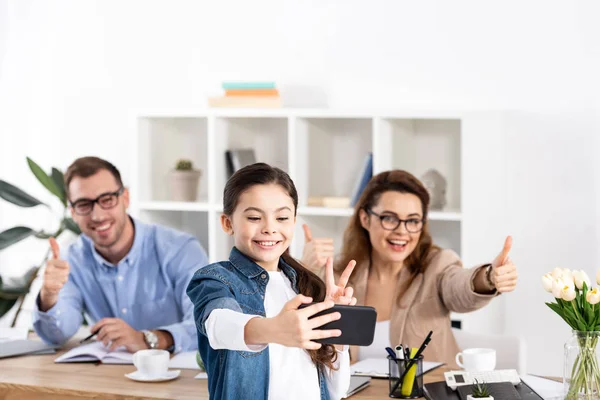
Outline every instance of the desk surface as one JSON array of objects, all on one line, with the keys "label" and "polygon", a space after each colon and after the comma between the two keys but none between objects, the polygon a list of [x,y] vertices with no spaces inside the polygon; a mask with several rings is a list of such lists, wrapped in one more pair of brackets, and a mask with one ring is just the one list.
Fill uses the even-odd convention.
[{"label": "desk surface", "polygon": [[[190,399],[199,400],[208,399],[207,380],[193,379],[199,370],[182,370],[179,378],[170,382],[150,383],[143,383],[130,380],[123,375],[135,370],[134,365],[112,365],[80,363],[69,363],[55,364],[54,359],[61,353],[49,355],[34,355],[4,359],[0,360],[0,399],[13,400],[40,399],[73,399],[78,398],[127,399],[153,398],[168,399]],[[349,398],[355,400],[388,399],[388,381],[384,379],[373,379],[369,387]],[[425,383],[443,380],[443,366],[425,375]],[[76,341],[71,341],[70,347],[76,346]]]}]

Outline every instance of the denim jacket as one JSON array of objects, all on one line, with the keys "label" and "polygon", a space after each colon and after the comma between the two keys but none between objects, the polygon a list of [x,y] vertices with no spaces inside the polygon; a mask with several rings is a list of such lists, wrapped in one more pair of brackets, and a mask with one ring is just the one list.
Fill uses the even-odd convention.
[{"label": "denim jacket", "polygon": [[[210,347],[204,324],[214,309],[228,309],[246,314],[257,315],[265,317],[264,298],[269,276],[265,270],[234,247],[231,251],[229,260],[211,264],[198,270],[193,277],[187,289],[187,293],[194,305],[194,317],[198,335],[198,348],[207,372],[210,398],[215,400],[228,399],[236,400],[242,398],[267,399],[269,387],[269,346],[259,352],[250,352],[221,349],[216,351]],[[279,267],[290,280],[292,288],[298,293],[296,274],[295,270],[280,259]],[[321,400],[329,400],[329,394],[323,369],[319,369],[318,373],[321,396]]]}]

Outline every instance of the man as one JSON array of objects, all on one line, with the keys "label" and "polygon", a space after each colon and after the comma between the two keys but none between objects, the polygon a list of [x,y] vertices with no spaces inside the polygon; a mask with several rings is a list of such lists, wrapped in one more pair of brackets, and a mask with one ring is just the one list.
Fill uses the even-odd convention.
[{"label": "man", "polygon": [[85,157],[75,160],[65,173],[65,187],[72,215],[82,232],[77,242],[71,245],[63,260],[55,240],[50,238],[53,255],[45,269],[43,286],[37,299],[34,314],[34,329],[42,339],[49,343],[62,344],[75,334],[82,322],[84,311],[95,323],[90,330],[111,350],[123,346],[130,352],[148,348],[166,349],[175,352],[197,349],[196,329],[193,316],[193,306],[186,293],[186,288],[196,270],[208,264],[207,256],[198,241],[191,236],[162,226],[145,224],[130,217],[126,212],[130,201],[128,189],[124,187],[118,169],[107,161],[94,157]]}]

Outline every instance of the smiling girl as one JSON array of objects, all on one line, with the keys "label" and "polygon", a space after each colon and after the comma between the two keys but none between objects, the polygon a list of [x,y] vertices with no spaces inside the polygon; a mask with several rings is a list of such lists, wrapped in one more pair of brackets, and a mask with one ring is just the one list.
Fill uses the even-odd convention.
[{"label": "smiling girl", "polygon": [[[209,265],[197,271],[186,291],[194,304],[194,313],[198,334],[199,351],[206,366],[211,399],[267,398],[274,399],[324,399],[341,398],[346,392],[350,379],[348,346],[321,345],[313,340],[340,336],[342,331],[315,329],[341,317],[337,312],[309,319],[313,315],[337,304],[352,305],[356,304],[352,288],[345,287],[355,263],[351,260],[336,285],[333,280],[333,270],[331,265],[327,275],[332,278],[324,282],[289,255],[288,249],[293,237],[298,199],[296,188],[286,172],[262,163],[258,163],[239,169],[225,185],[221,221],[223,230],[235,240],[228,260]],[[300,304],[316,303],[299,310]]]}]

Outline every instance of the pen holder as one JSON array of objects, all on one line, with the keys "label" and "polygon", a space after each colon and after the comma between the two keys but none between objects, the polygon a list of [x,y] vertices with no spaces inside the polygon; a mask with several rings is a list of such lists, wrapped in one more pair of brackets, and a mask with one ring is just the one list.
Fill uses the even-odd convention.
[{"label": "pen holder", "polygon": [[407,370],[406,368],[410,361],[405,362],[404,360],[388,356],[389,364],[389,397],[394,398],[402,398],[406,399],[419,398],[423,397],[423,357],[422,355],[417,358]]}]

